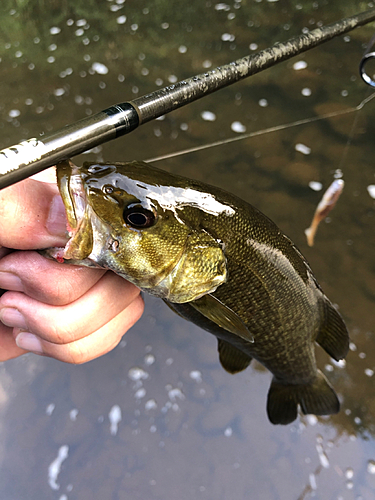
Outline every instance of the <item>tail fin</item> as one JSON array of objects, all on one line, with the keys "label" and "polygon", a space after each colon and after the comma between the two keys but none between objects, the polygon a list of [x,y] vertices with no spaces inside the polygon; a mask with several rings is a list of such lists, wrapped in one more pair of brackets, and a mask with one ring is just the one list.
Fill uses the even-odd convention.
[{"label": "tail fin", "polygon": [[322,373],[318,371],[316,376],[310,384],[291,385],[287,385],[273,379],[268,393],[267,408],[268,417],[271,423],[285,425],[294,421],[297,417],[298,404],[300,406],[303,414],[327,415],[337,413],[341,407],[337,396],[334,390]]},{"label": "tail fin", "polygon": [[341,316],[329,301],[328,299],[325,299],[324,304],[324,321],[316,340],[316,341],[331,357],[337,361],[345,357],[349,348],[349,335],[345,324]]}]

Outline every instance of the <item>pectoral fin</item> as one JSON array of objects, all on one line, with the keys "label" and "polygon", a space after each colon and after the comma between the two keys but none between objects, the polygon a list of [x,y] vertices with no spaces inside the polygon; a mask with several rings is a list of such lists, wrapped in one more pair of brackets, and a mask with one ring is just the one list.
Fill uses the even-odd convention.
[{"label": "pectoral fin", "polygon": [[227,342],[221,339],[218,339],[218,345],[219,359],[222,366],[228,373],[234,374],[239,372],[247,368],[253,358],[244,353]]},{"label": "pectoral fin", "polygon": [[204,316],[222,328],[240,337],[244,340],[253,343],[254,339],[244,322],[241,319],[234,311],[225,305],[211,294],[207,294],[198,299],[188,303],[194,308],[200,312]]}]

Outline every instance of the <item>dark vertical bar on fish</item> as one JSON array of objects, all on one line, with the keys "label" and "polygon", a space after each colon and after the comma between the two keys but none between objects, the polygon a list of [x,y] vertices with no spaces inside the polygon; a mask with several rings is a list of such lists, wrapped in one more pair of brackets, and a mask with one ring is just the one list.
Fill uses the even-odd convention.
[{"label": "dark vertical bar on fish", "polygon": [[203,74],[198,75],[131,101],[115,105],[90,117],[70,125],[50,135],[30,139],[0,151],[0,189],[7,187],[49,167],[62,160],[73,156],[98,145],[133,131],[138,126],[227,86],[308,50],[335,37],[375,20],[375,8],[293,38],[284,43],[277,43],[273,46],[250,56],[245,57]]}]

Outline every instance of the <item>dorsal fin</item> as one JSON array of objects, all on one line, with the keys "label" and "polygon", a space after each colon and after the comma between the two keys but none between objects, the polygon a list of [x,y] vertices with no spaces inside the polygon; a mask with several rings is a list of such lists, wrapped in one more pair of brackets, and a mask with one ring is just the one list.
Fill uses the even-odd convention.
[{"label": "dorsal fin", "polygon": [[319,333],[316,339],[316,341],[331,357],[337,361],[345,357],[349,348],[349,335],[345,324],[341,316],[326,297],[323,304],[324,306],[324,320]]},{"label": "dorsal fin", "polygon": [[248,367],[252,359],[252,357],[244,353],[227,342],[221,339],[218,339],[218,345],[219,359],[221,364],[226,371],[232,374],[242,371]]}]

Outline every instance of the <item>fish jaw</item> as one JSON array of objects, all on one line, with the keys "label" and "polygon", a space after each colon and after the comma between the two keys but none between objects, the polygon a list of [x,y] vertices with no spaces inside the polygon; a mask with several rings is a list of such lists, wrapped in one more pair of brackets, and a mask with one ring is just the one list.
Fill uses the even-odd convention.
[{"label": "fish jaw", "polygon": [[70,238],[65,247],[58,255],[58,261],[72,259],[81,260],[85,259],[91,252],[93,243],[92,240],[92,229],[90,221],[86,193],[80,173],[79,168],[69,160],[58,163],[57,170],[57,179],[59,190],[63,200],[66,211],[67,219],[67,231]]},{"label": "fish jaw", "polygon": [[94,267],[106,267],[104,264],[107,254],[107,249],[116,251],[117,245],[111,234],[111,228],[100,219],[91,207],[87,200],[87,193],[81,176],[80,169],[70,161],[63,161],[58,165],[57,172],[57,176],[58,186],[65,206],[67,217],[67,231],[69,239],[64,247],[55,247],[44,251],[45,255],[54,259],[61,263],[65,262]]},{"label": "fish jaw", "polygon": [[67,225],[67,229],[70,237],[72,236],[80,221],[83,217],[87,204],[86,192],[84,187],[79,168],[69,160],[65,160],[58,164],[56,170],[58,187],[65,206],[68,224]]}]

